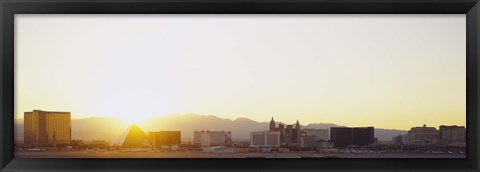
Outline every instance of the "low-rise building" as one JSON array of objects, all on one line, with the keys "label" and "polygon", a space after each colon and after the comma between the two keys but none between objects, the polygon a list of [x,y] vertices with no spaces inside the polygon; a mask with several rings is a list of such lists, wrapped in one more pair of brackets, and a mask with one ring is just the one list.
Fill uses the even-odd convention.
[{"label": "low-rise building", "polygon": [[103,140],[92,140],[92,143],[90,144],[95,145],[104,146],[108,146],[109,144],[107,141]]},{"label": "low-rise building", "polygon": [[316,140],[329,140],[330,138],[330,136],[329,129],[304,129],[303,128],[302,133],[304,133],[308,136],[316,136]]},{"label": "low-rise building", "polygon": [[203,152],[220,153],[234,153],[236,149],[234,148],[222,146],[214,146],[212,147],[204,147],[202,148]]},{"label": "low-rise building", "polygon": [[316,143],[316,148],[321,149],[328,149],[332,148],[332,143],[328,141],[324,140],[317,140]]},{"label": "low-rise building", "polygon": [[392,143],[395,144],[399,145],[403,144],[402,141],[402,134],[398,134],[400,135],[397,135],[393,137],[392,138]]}]

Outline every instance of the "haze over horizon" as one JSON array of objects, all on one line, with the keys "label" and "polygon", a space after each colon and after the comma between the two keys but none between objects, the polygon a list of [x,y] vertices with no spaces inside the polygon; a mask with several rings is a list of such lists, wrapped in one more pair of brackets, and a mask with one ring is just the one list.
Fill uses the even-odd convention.
[{"label": "haze over horizon", "polygon": [[[107,118],[112,119],[116,119],[125,125],[124,127],[135,124],[141,128],[145,126],[151,125],[156,122],[155,119],[163,118],[176,117],[180,116],[185,117],[193,115],[208,117],[213,117],[225,120],[235,121],[238,120],[245,119],[260,123],[269,123],[272,117],[276,123],[276,124],[281,123],[289,125],[290,124],[294,125],[296,121],[281,121],[275,118],[275,116],[271,116],[268,120],[257,120],[251,119],[247,117],[227,118],[223,118],[212,114],[207,114],[187,113],[185,114],[173,113],[171,114],[155,116],[149,118],[141,121],[127,121],[123,119],[119,116],[94,116],[79,118],[75,118],[73,113],[72,116],[72,120],[78,120],[99,119],[103,119]],[[336,123],[325,121],[302,121],[302,119],[298,119],[302,126],[306,126],[314,124],[332,124],[340,126],[351,127],[367,127],[369,126],[376,127],[372,125],[352,126],[348,125],[344,125],[340,123]],[[402,130],[406,131],[413,127],[420,127],[424,125],[424,124],[430,127],[438,128],[438,126],[435,126],[428,123],[420,123],[417,125],[402,129],[396,128],[381,128],[379,129],[396,130]],[[23,120],[23,116],[18,118],[14,118],[17,120]],[[441,124],[444,125],[462,125],[460,124]],[[35,110],[41,110],[40,108]]]},{"label": "haze over horizon", "polygon": [[[136,125],[145,132],[156,131],[180,131],[182,138],[189,139],[193,138],[193,132],[202,130],[219,131],[231,131],[234,139],[248,139],[251,131],[263,131],[269,129],[269,121],[256,121],[246,118],[226,119],[211,115],[189,114],[161,116]],[[91,117],[93,118],[72,119],[72,124],[71,128],[72,134],[72,139],[87,140],[107,140],[111,141],[117,138],[133,124],[124,121],[117,117]],[[396,135],[406,133],[406,130],[398,130],[375,128],[374,136],[384,141],[389,140]],[[300,124],[302,128],[319,129],[328,129],[331,127],[366,127],[364,126],[346,126],[341,124],[325,123],[321,122],[315,123],[303,123],[300,119]],[[15,126],[15,137],[17,141],[23,140],[23,120],[17,119]],[[292,124],[297,121],[280,121],[276,120],[276,125],[280,122],[286,124]]]},{"label": "haze over horizon", "polygon": [[272,116],[278,121],[295,122],[298,118],[302,123],[323,122],[352,126],[371,126],[381,128],[406,130],[415,126],[466,125],[466,23],[464,14],[444,15],[292,15],[287,17],[279,15],[41,15],[17,14],[15,19],[15,114],[17,119],[22,118],[23,113],[34,109],[72,112],[72,118],[115,116],[127,122],[137,122],[171,114],[185,114],[189,113],[214,115],[226,119],[247,118],[257,121],[269,121]]}]

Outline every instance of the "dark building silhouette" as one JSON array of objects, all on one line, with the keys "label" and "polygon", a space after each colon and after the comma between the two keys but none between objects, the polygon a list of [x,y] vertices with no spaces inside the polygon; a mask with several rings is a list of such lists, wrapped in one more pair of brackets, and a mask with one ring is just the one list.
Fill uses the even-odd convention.
[{"label": "dark building silhouette", "polygon": [[375,142],[374,133],[374,128],[372,127],[360,127],[356,128],[353,128],[353,132],[352,137],[353,137],[352,142],[353,140],[353,145],[364,146],[366,146]]},{"label": "dark building silhouette", "polygon": [[293,143],[293,139],[294,141],[293,136],[294,130],[292,125],[287,125],[286,127],[285,134],[285,138],[284,143],[290,144]]},{"label": "dark building silhouette", "polygon": [[440,133],[439,134],[441,143],[445,146],[462,146],[466,144],[466,130],[465,126],[457,126],[455,125],[451,126],[441,125],[439,128]]},{"label": "dark building silhouette", "polygon": [[299,144],[300,142],[301,136],[300,138],[301,132],[301,127],[298,120],[297,121],[295,125],[288,125],[284,126],[283,124],[279,124],[277,128],[272,116],[269,126],[269,131],[272,131],[270,132],[276,131],[280,132],[280,139],[282,144],[290,145],[295,144]]},{"label": "dark building silhouette", "polygon": [[330,130],[330,139],[333,144],[334,147],[345,147],[349,145],[366,146],[374,143],[374,127],[360,127],[356,128],[340,127],[332,127]]},{"label": "dark building silhouette", "polygon": [[148,132],[148,136],[151,141],[152,145],[155,147],[153,148],[159,148],[162,146],[167,146],[180,145],[181,143],[181,132],[179,131],[160,131],[156,132]]},{"label": "dark building silhouette", "polygon": [[344,147],[352,144],[353,142],[352,130],[353,129],[344,127],[344,128],[337,127],[334,127],[330,128],[330,139],[333,144],[334,147]]},{"label": "dark building silhouette", "polygon": [[293,138],[295,143],[300,143],[301,137],[301,128],[298,120],[296,121],[295,130],[293,134]]},{"label": "dark building silhouette", "polygon": [[274,120],[272,116],[269,126],[269,130],[271,131],[275,131],[279,129],[275,127],[277,126],[276,125]]}]

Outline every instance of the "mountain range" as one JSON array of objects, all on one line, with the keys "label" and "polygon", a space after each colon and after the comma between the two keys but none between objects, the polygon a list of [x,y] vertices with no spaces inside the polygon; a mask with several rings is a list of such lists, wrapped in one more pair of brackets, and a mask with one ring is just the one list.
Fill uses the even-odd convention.
[{"label": "mountain range", "polygon": [[[178,114],[173,114],[152,119],[147,122],[137,125],[146,132],[151,131],[170,130],[181,131],[182,138],[187,139],[193,138],[193,132],[202,130],[219,131],[232,131],[232,140],[249,140],[251,130],[252,131],[259,131],[268,130],[269,126],[269,122],[259,122],[246,118],[238,118],[234,120],[221,118],[211,115],[187,114],[182,115]],[[112,117],[93,117],[95,118],[72,119],[72,139],[77,140],[102,140],[113,141],[131,125],[118,118]],[[374,135],[381,141],[390,141],[395,136],[399,134],[403,134],[408,131],[376,128],[375,128]],[[306,125],[301,125],[301,128],[326,129],[333,127],[345,127],[345,126],[329,123],[313,123]],[[19,141],[23,141],[23,120],[15,120],[15,140]],[[286,124],[282,122],[276,121],[278,123]],[[287,124],[294,124],[292,122]]]}]

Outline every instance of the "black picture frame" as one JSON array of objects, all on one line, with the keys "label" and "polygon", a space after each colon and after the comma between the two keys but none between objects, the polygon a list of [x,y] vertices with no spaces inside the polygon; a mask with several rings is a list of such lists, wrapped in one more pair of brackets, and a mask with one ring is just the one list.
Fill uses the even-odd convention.
[{"label": "black picture frame", "polygon": [[[480,128],[479,121],[479,80],[480,52],[480,4],[478,0],[67,0],[63,1],[53,0],[0,0],[0,7],[1,38],[0,47],[1,56],[0,67],[0,115],[0,170],[5,171],[47,171],[58,170],[62,171],[87,170],[97,171],[106,170],[129,170],[133,171],[146,170],[171,171],[210,171],[214,170],[229,171],[340,171],[369,171],[373,170],[390,171],[479,171],[479,134]],[[44,159],[14,158],[14,18],[14,14],[466,14],[467,54],[467,97],[466,101],[467,123],[467,159],[311,159],[124,159],[120,158],[112,159]]]}]

